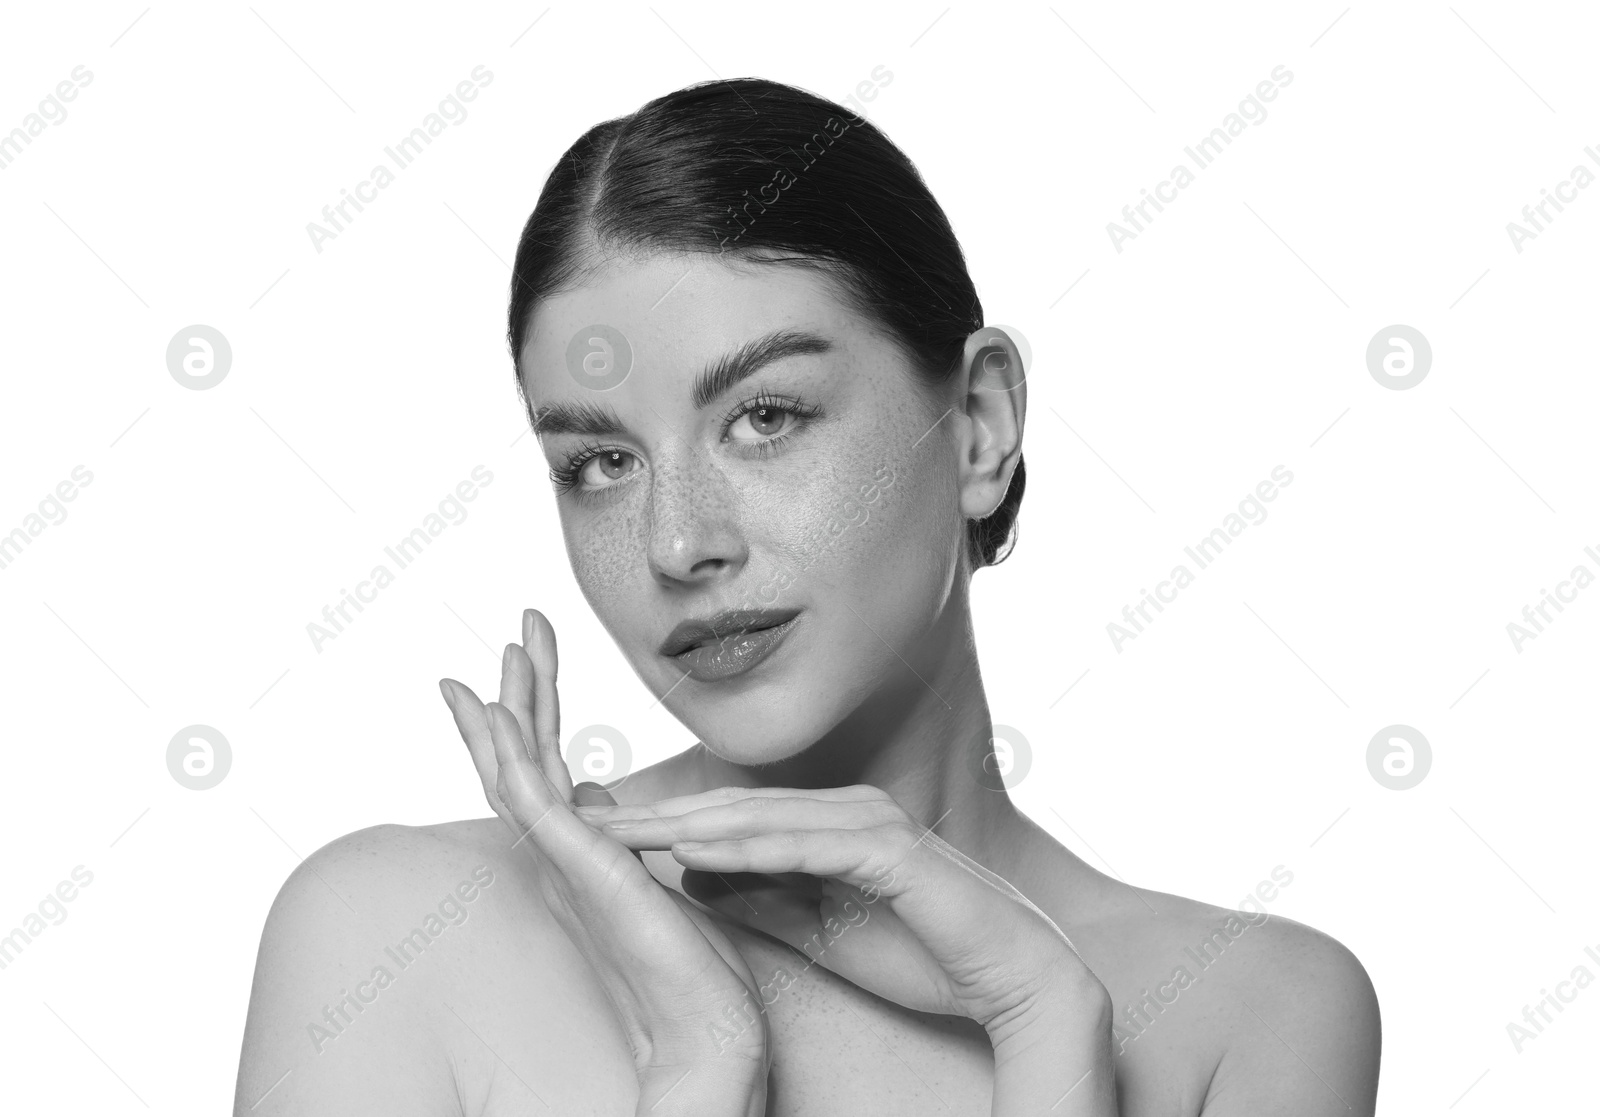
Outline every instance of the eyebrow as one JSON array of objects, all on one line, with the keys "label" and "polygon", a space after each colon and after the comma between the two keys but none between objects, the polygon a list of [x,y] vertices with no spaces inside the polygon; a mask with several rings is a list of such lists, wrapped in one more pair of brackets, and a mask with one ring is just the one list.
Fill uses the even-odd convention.
[{"label": "eyebrow", "polygon": [[[696,410],[703,410],[741,382],[770,364],[793,356],[823,354],[834,350],[834,343],[810,331],[779,329],[753,340],[712,362],[696,377],[691,389],[691,401]],[[531,417],[533,433],[537,436],[566,433],[600,436],[616,436],[625,432],[624,424],[611,407],[586,402],[550,404],[536,410]]]}]

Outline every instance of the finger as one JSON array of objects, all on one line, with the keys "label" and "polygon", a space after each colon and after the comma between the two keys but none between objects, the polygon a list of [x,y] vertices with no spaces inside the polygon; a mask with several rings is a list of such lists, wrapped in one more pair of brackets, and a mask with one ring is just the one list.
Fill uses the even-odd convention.
[{"label": "finger", "polygon": [[[705,842],[677,841],[670,847],[673,857],[688,868],[725,873],[745,872],[772,875],[798,873],[835,879],[869,895],[890,897],[895,908],[914,918],[918,912],[941,921],[978,926],[995,915],[995,901],[1004,896],[981,875],[970,870],[968,859],[929,832],[918,837],[912,826],[892,825],[862,829],[809,829],[775,830],[746,837]],[[1012,889],[1013,897],[1025,906],[1028,902]]]},{"label": "finger", "polygon": [[[601,806],[615,806],[616,802],[610,791],[596,783],[585,781],[574,786],[573,793],[573,804]],[[642,855],[636,850],[632,850],[634,857],[643,864]]]},{"label": "finger", "polygon": [[536,610],[528,609],[523,615],[523,646],[532,668],[532,737],[541,766],[552,783],[571,801],[571,780],[561,753],[559,702],[557,685],[558,657],[555,633],[548,619]]},{"label": "finger", "polygon": [[532,711],[533,697],[533,667],[526,653],[519,644],[508,643],[503,650],[499,694],[498,701],[512,712],[518,722],[525,742],[532,756],[535,742]]},{"label": "finger", "polygon": [[[517,841],[536,848],[551,876],[557,878],[568,893],[591,902],[577,904],[579,910],[592,911],[594,897],[603,897],[614,910],[585,924],[581,937],[594,937],[610,942],[612,951],[650,951],[635,935],[639,928],[624,916],[642,914],[647,934],[669,932],[671,904],[674,900],[700,928],[722,959],[753,988],[754,982],[744,961],[717,941],[722,937],[712,932],[709,917],[677,893],[658,884],[637,855],[595,832],[572,814],[565,800],[559,797],[527,753],[516,717],[500,703],[490,703],[485,708],[497,760],[501,793],[520,835]],[[614,803],[610,793],[596,784],[579,784],[577,795],[591,802]],[[616,903],[631,888],[635,898],[617,908]]]},{"label": "finger", "polygon": [[587,822],[600,825],[602,832],[633,849],[666,849],[676,842],[706,842],[730,840],[783,831],[870,829],[904,819],[904,813],[889,800],[839,802],[809,798],[752,796],[732,803],[702,808],[675,816],[655,817],[610,817],[611,811],[597,817],[587,812],[578,812]]},{"label": "finger", "polygon": [[588,806],[613,807],[617,805],[612,793],[601,785],[590,781],[584,781],[574,786],[574,803],[581,806]]},{"label": "finger", "polygon": [[596,872],[603,874],[618,867],[617,861],[632,862],[621,847],[596,833],[576,817],[527,754],[520,727],[512,713],[498,702],[485,706],[498,767],[497,787],[519,835],[514,846],[530,840],[558,872],[572,879],[590,880]]},{"label": "finger", "polygon": [[882,790],[864,785],[855,785],[838,788],[799,789],[775,787],[723,787],[692,795],[669,798],[650,803],[623,805],[612,808],[593,808],[584,810],[585,818],[606,819],[677,817],[696,810],[754,799],[794,798],[823,802],[893,802]]},{"label": "finger", "polygon": [[[878,981],[886,962],[920,976],[918,1006],[935,1011],[941,1004],[937,991],[946,982],[940,964],[914,932],[878,903],[885,897],[808,876],[716,873],[685,869],[682,879],[685,892],[726,919],[761,932],[805,955],[808,965],[814,962],[869,990],[894,998]],[[836,950],[840,938],[849,935],[851,941]],[[871,922],[872,932],[853,931]]]},{"label": "finger", "polygon": [[1013,888],[999,889],[974,868],[974,863],[930,832],[917,836],[914,828],[898,824],[869,830],[801,830],[777,831],[746,838],[705,843],[675,843],[671,848],[673,857],[687,868],[726,873],[747,872],[774,874],[797,872],[835,879],[858,890],[869,902],[883,896],[900,919],[939,956],[961,944],[991,940],[1002,925],[1048,925],[1056,936],[1065,937],[1040,910]]},{"label": "finger", "polygon": [[906,854],[867,830],[823,829],[819,830],[777,830],[748,837],[705,842],[679,841],[670,846],[674,858],[689,868],[722,873],[799,873],[835,878],[860,888],[872,883],[882,887],[885,878],[896,876],[907,860]]},{"label": "finger", "polygon": [[[856,927],[871,917],[871,907],[905,884],[904,876],[873,857],[884,843],[872,841],[859,831],[793,831],[768,834],[753,838],[701,844],[682,843],[671,848],[674,858],[684,865],[683,886],[707,893],[706,906],[806,952],[814,961],[825,961],[806,948],[819,927],[830,921]],[[732,897],[706,884],[707,875],[743,882]],[[966,905],[981,919],[983,896],[944,897]],[[906,945],[916,940],[916,934],[893,934]],[[813,883],[796,885],[793,873],[803,873]],[[855,979],[833,959],[824,964]],[[909,948],[914,957],[926,954],[921,948]],[[771,873],[757,866],[773,866]]]},{"label": "finger", "polygon": [[496,787],[498,768],[488,719],[483,705],[471,689],[454,680],[442,679],[440,685],[446,702],[478,773],[487,801],[496,814],[510,823],[510,816],[500,799]]}]

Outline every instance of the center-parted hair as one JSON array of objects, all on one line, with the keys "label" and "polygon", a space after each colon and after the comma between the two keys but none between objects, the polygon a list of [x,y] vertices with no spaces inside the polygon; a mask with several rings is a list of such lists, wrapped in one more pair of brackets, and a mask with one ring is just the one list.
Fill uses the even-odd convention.
[{"label": "center-parted hair", "polygon": [[[929,385],[943,384],[958,371],[967,336],[984,326],[980,302],[949,221],[909,159],[871,122],[845,108],[792,86],[751,78],[698,83],[651,101],[632,114],[595,125],[577,140],[553,168],[519,240],[513,272],[508,335],[514,365],[525,344],[534,309],[545,298],[580,285],[603,254],[659,251],[732,255],[740,260],[812,267],[831,275],[859,313],[878,324],[900,345]],[[991,516],[967,523],[968,552],[975,567],[999,562],[1010,552],[1026,475],[1020,456],[1002,502]]]}]

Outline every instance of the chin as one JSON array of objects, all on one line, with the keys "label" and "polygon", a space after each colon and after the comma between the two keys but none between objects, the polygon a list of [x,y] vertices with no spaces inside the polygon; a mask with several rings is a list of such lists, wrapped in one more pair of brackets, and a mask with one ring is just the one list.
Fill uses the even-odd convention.
[{"label": "chin", "polygon": [[727,762],[744,767],[760,767],[783,762],[803,753],[816,742],[816,737],[806,734],[795,734],[791,726],[783,737],[765,735],[759,731],[753,733],[749,731],[737,732],[729,725],[727,735],[709,728],[705,731],[697,731],[697,737],[707,750]]},{"label": "chin", "polygon": [[813,614],[803,631],[796,631],[774,655],[737,677],[708,682],[685,679],[665,701],[670,711],[710,752],[727,761],[744,766],[768,765],[788,760],[806,751],[833,730],[868,693],[884,665],[847,655],[820,656],[816,644],[829,645],[814,625],[820,618]]},{"label": "chin", "polygon": [[699,693],[675,694],[668,707],[711,753],[729,762],[743,766],[761,766],[781,762],[801,754],[823,737],[847,713],[823,696],[843,697],[821,680],[803,680],[792,675],[786,678],[750,679],[750,684],[734,689],[720,683],[698,687]]}]

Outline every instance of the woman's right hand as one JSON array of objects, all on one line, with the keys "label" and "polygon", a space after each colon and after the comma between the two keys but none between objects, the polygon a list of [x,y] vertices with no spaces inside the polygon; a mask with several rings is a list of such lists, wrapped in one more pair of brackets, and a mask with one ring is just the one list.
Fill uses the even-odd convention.
[{"label": "woman's right hand", "polygon": [[555,635],[546,617],[530,608],[523,617],[523,647],[508,644],[503,661],[500,700],[486,705],[465,685],[446,678],[440,686],[480,776],[488,803],[508,827],[509,842],[536,858],[539,887],[550,912],[592,967],[630,1041],[639,1081],[638,1114],[653,1117],[757,1117],[764,1113],[769,1056],[768,1035],[757,985],[742,957],[707,915],[682,896],[656,882],[636,853],[585,824],[571,811],[574,805],[610,805],[611,794],[591,783],[573,787],[560,751]]}]

